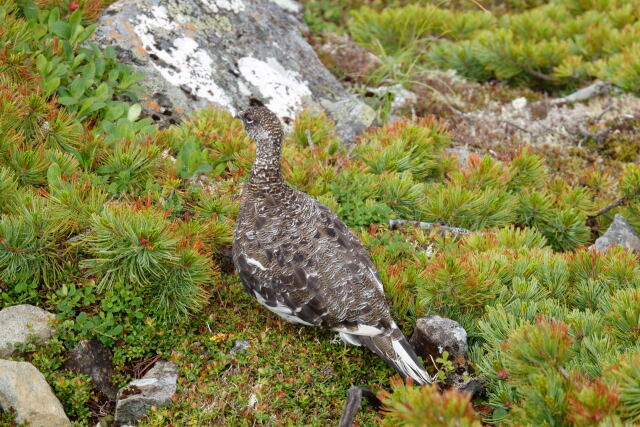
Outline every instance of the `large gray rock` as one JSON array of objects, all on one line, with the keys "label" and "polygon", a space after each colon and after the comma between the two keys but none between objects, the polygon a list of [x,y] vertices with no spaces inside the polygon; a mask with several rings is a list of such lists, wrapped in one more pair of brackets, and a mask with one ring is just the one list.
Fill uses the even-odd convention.
[{"label": "large gray rock", "polygon": [[638,237],[633,229],[621,214],[616,214],[613,221],[607,231],[603,235],[598,238],[590,248],[592,250],[603,251],[608,249],[613,246],[620,245],[624,248],[636,252],[640,252],[640,238]]},{"label": "large gray rock", "polygon": [[177,378],[177,366],[173,363],[168,361],[160,360],[140,379],[132,381],[126,386],[119,390],[117,398],[115,417],[115,426],[134,423],[147,413],[148,409],[152,406],[160,407],[171,404],[171,397],[175,394]]},{"label": "large gray rock", "polygon": [[43,376],[33,365],[27,362],[17,362],[0,359],[0,406],[5,411],[15,410],[17,423],[27,423],[34,427],[55,427],[70,426],[71,424],[64,411],[62,406]]},{"label": "large gray rock", "polygon": [[98,340],[83,340],[69,353],[67,361],[63,364],[63,369],[69,369],[89,376],[92,380],[96,388],[111,399],[115,399],[118,389],[111,383],[111,379],[113,372],[113,367],[111,351],[103,345]]},{"label": "large gray rock", "polygon": [[48,323],[54,318],[53,314],[32,305],[24,304],[22,305],[10,306],[0,311],[0,358],[4,358],[10,356],[14,351],[15,345],[26,342],[28,339],[32,338],[39,342],[43,342],[50,338],[55,331]]},{"label": "large gray rock", "polygon": [[105,10],[99,20],[94,39],[101,46],[114,46],[120,60],[131,65],[145,76],[141,84],[146,92],[143,106],[145,113],[161,124],[173,123],[179,120],[182,114],[210,105],[219,106],[235,114],[253,103],[263,103],[282,118],[292,118],[303,108],[327,112],[336,120],[339,136],[345,141],[349,141],[373,122],[375,115],[372,109],[348,95],[332,74],[323,66],[301,32],[307,30],[300,15],[301,6],[291,0],[120,0]]}]

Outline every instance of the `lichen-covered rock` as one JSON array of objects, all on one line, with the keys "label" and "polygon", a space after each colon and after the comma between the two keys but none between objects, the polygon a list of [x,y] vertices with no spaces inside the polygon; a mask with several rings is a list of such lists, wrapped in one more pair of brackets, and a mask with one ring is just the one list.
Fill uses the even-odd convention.
[{"label": "lichen-covered rock", "polygon": [[133,381],[118,391],[115,415],[115,426],[121,426],[125,424],[134,423],[147,413],[148,409],[152,406],[160,407],[171,404],[171,397],[176,393],[177,373],[177,366],[173,363],[168,361],[160,360],[140,379]]},{"label": "lichen-covered rock", "polygon": [[113,373],[113,364],[111,358],[111,351],[103,345],[98,340],[83,340],[69,353],[67,361],[63,364],[63,369],[69,369],[89,376],[92,380],[96,388],[111,399],[114,399],[118,390],[111,382],[111,378]]},{"label": "lichen-covered rock", "polygon": [[598,238],[590,248],[592,250],[603,251],[613,246],[619,245],[626,249],[631,250],[637,253],[640,252],[640,239],[633,229],[621,214],[616,214],[613,221],[607,231],[603,235]]},{"label": "lichen-covered rock", "polygon": [[0,358],[8,357],[13,353],[16,345],[25,342],[29,339],[35,339],[36,342],[43,342],[50,338],[53,334],[54,330],[48,323],[54,318],[53,314],[37,307],[25,304],[8,307],[0,310]]},{"label": "lichen-covered rock", "polygon": [[417,354],[424,358],[432,357],[434,360],[440,357],[445,350],[452,358],[466,358],[467,348],[467,335],[465,330],[456,321],[438,316],[428,316],[417,319],[415,331],[409,340],[416,350]]},{"label": "lichen-covered rock", "polygon": [[36,427],[65,427],[71,425],[60,402],[53,393],[44,376],[29,362],[18,362],[0,359],[0,407],[5,411],[15,411],[17,424],[23,423]]},{"label": "lichen-covered rock", "polygon": [[456,321],[438,316],[428,316],[417,319],[416,327],[410,341],[417,353],[427,363],[436,362],[438,358],[442,357],[444,352],[448,353],[447,360],[452,362],[452,371],[445,371],[446,377],[443,384],[447,387],[451,387],[460,391],[469,393],[474,397],[481,395],[484,391],[484,382],[478,378],[471,378],[473,370],[468,361],[467,352],[467,334],[464,328]]},{"label": "lichen-covered rock", "polygon": [[99,20],[94,39],[101,46],[114,46],[120,60],[131,65],[145,76],[141,84],[145,91],[144,111],[156,121],[165,124],[177,122],[181,114],[209,105],[215,105],[235,113],[253,103],[264,104],[281,117],[293,118],[303,107],[316,111],[326,110],[337,123],[340,137],[347,142],[372,123],[375,115],[370,108],[349,96],[330,72],[323,66],[310,46],[301,34],[306,28],[299,14],[301,8],[296,2],[289,0],[120,0],[105,10]]}]

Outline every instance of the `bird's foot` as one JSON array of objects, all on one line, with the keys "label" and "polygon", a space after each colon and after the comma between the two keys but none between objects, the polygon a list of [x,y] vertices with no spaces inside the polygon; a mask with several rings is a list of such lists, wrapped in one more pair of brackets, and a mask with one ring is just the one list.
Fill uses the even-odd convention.
[{"label": "bird's foot", "polygon": [[329,342],[329,343],[334,345],[342,343],[346,345],[341,337],[339,333],[337,333],[334,338],[332,338]]}]

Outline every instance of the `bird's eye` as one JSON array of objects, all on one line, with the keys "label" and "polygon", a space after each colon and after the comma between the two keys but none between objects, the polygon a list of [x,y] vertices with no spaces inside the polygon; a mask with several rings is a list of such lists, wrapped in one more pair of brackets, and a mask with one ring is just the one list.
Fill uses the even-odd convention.
[{"label": "bird's eye", "polygon": [[246,117],[245,116],[245,121],[248,125],[249,124],[253,123],[254,120],[252,118]]}]

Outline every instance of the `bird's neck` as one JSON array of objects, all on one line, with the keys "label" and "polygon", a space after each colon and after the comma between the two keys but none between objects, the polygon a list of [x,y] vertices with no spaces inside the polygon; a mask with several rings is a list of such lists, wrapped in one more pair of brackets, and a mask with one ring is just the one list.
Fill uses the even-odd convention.
[{"label": "bird's neck", "polygon": [[257,143],[256,157],[250,173],[249,184],[252,189],[263,191],[272,191],[279,190],[287,186],[282,176],[280,162],[281,156],[280,144],[263,144]]}]

